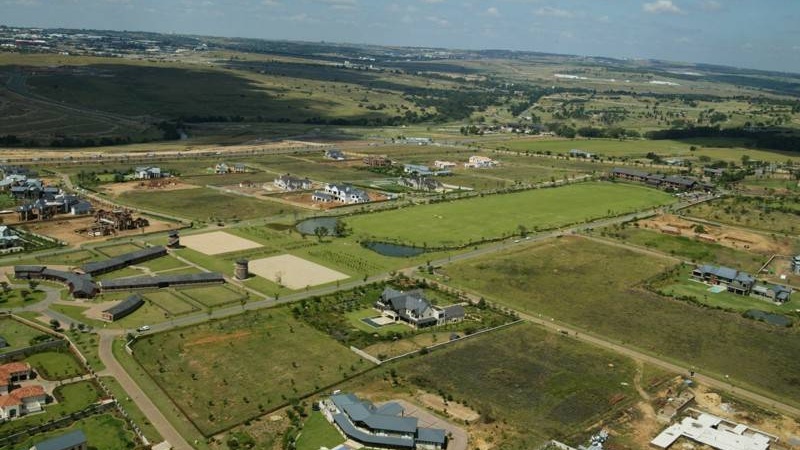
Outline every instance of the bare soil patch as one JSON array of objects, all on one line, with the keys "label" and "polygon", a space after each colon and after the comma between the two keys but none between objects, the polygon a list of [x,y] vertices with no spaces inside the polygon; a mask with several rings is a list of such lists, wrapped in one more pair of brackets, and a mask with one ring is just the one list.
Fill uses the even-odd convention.
[{"label": "bare soil patch", "polygon": [[332,282],[349,278],[349,276],[326,267],[289,254],[260,259],[250,262],[250,271],[257,275],[294,290],[301,289],[307,286],[313,286]]},{"label": "bare soil patch", "polygon": [[[673,215],[666,214],[637,222],[640,227],[657,231],[662,233],[683,236],[706,242],[715,243],[733,248],[742,249],[764,254],[789,254],[792,250],[791,245],[781,240],[776,240],[762,234],[731,227],[702,224]],[[698,225],[702,227],[702,232],[696,231]]]},{"label": "bare soil patch", "polygon": [[221,231],[191,235],[181,237],[181,244],[207,255],[213,255],[244,250],[262,247],[259,243],[246,239]]},{"label": "bare soil patch", "polygon": [[166,178],[154,180],[141,180],[119,183],[104,184],[101,188],[102,191],[116,197],[127,192],[136,191],[169,191],[187,189],[193,189],[200,188],[201,186],[185,183],[176,178]]},{"label": "bare soil patch", "polygon": [[250,331],[240,330],[230,334],[208,336],[206,337],[193,340],[184,344],[184,347],[191,347],[195,346],[200,345],[223,342],[238,339],[243,337],[248,336],[253,333]]},{"label": "bare soil patch", "polygon": [[119,231],[113,235],[102,237],[95,237],[76,233],[75,230],[87,228],[94,223],[94,217],[90,215],[88,216],[74,217],[70,216],[42,222],[26,222],[20,225],[23,229],[39,234],[53,237],[70,245],[94,242],[101,242],[113,238],[129,236],[135,236],[147,233],[160,232],[178,228],[178,225],[168,222],[149,217],[148,218],[150,225],[145,228],[133,230]]},{"label": "bare soil patch", "polygon": [[478,413],[471,409],[459,403],[446,401],[440,396],[422,391],[418,391],[416,398],[425,406],[432,409],[446,414],[453,418],[470,422],[477,420],[480,417]]}]

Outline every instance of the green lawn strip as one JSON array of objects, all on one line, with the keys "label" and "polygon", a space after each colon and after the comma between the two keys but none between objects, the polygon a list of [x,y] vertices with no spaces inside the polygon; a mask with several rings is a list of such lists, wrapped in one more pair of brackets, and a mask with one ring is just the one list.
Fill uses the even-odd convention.
[{"label": "green lawn strip", "polygon": [[3,353],[16,350],[30,346],[32,339],[45,335],[43,332],[10,318],[0,318],[0,334],[7,342],[9,346],[4,348],[0,348],[0,353]]},{"label": "green lawn strip", "polygon": [[188,297],[194,301],[207,307],[212,308],[241,302],[249,300],[249,294],[231,285],[216,285],[209,286],[186,288],[180,289],[181,294]]},{"label": "green lawn strip", "polygon": [[345,221],[353,230],[353,235],[360,240],[385,240],[420,246],[458,246],[481,240],[517,234],[521,225],[529,230],[547,229],[609,216],[627,213],[673,202],[674,198],[663,192],[640,186],[610,183],[581,183],[562,187],[487,196],[405,208],[349,217]]},{"label": "green lawn strip", "polygon": [[94,250],[108,257],[115,257],[123,254],[128,253],[134,252],[142,249],[142,247],[136,244],[132,243],[117,243],[119,244],[108,245],[95,247]]},{"label": "green lawn strip", "polygon": [[59,418],[74,412],[82,410],[99,400],[101,395],[99,390],[92,381],[81,381],[73,383],[67,384],[56,387],[54,393],[58,403],[52,403],[44,406],[45,412],[37,414],[26,416],[13,421],[0,424],[0,434],[12,434],[15,432],[46,423],[53,419]]},{"label": "green lawn strip", "polygon": [[32,354],[25,359],[37,372],[42,378],[53,381],[60,380],[65,380],[86,374],[86,370],[73,354],[65,349],[62,351],[48,351]]},{"label": "green lawn strip", "polygon": [[336,428],[331,423],[330,424],[320,411],[313,411],[303,425],[301,432],[296,442],[296,450],[318,450],[322,447],[333,448],[345,442],[345,440]]},{"label": "green lawn strip", "polygon": [[205,438],[176,406],[154,380],[147,374],[139,363],[125,351],[123,340],[115,339],[113,345],[113,353],[118,362],[122,365],[128,374],[145,393],[180,434],[198,450],[208,450],[209,448]]},{"label": "green lawn strip", "polygon": [[193,303],[188,302],[174,292],[169,290],[159,290],[155,291],[145,292],[144,297],[147,301],[152,303],[161,308],[172,315],[180,315],[199,310]]},{"label": "green lawn strip", "polygon": [[136,269],[132,267],[127,267],[125,268],[105,273],[98,276],[95,279],[100,281],[121,278],[125,278],[145,276],[146,275],[143,271]]},{"label": "green lawn strip", "polygon": [[[372,366],[326,335],[293,318],[286,307],[251,312],[190,327],[144,337],[136,342],[133,348],[136,360],[182,410],[206,434],[212,434],[286,404],[289,400],[320,389],[367,369]],[[182,358],[163,358],[169,354],[182,354]],[[264,381],[267,373],[269,382]]]},{"label": "green lawn strip", "polygon": [[131,419],[139,428],[148,440],[152,443],[158,443],[164,440],[152,424],[142,412],[115,378],[110,376],[105,376],[100,379],[111,392],[118,402],[128,414]]},{"label": "green lawn strip", "polygon": [[800,361],[794,356],[800,352],[800,335],[796,328],[780,328],[744,318],[739,314],[712,309],[654,294],[638,286],[663,272],[670,264],[664,260],[585,239],[559,239],[529,248],[523,248],[447,266],[445,271],[454,285],[479,293],[489,299],[531,314],[539,314],[574,326],[584,331],[635,347],[643,351],[717,377],[727,374],[735,384],[795,405],[800,405],[800,384],[792,374],[800,372]]},{"label": "green lawn strip", "polygon": [[171,256],[163,257],[140,263],[135,264],[138,266],[146,268],[153,272],[157,272],[185,267],[186,264]]},{"label": "green lawn strip", "polygon": [[105,366],[99,356],[99,341],[97,333],[82,332],[77,329],[73,329],[71,330],[67,330],[66,333],[87,361],[91,368],[96,372],[106,369]]},{"label": "green lawn strip", "polygon": [[0,450],[12,450],[27,449],[40,442],[66,434],[74,430],[81,430],[86,436],[89,448],[107,450],[128,450],[138,444],[132,431],[128,430],[125,421],[113,413],[103,413],[78,420],[66,428],[61,428],[34,436],[12,446],[0,446]]},{"label": "green lawn strip", "polygon": [[465,404],[479,413],[484,421],[496,420],[512,427],[516,433],[507,438],[519,444],[516,448],[535,448],[545,440],[557,437],[569,437],[604,419],[617,413],[639,397],[632,384],[635,368],[631,360],[573,339],[551,333],[531,324],[523,324],[433,350],[430,354],[399,361],[390,365],[405,380],[422,389],[439,394]]},{"label": "green lawn strip", "polygon": [[[0,310],[31,306],[45,299],[47,294],[45,292],[37,290],[32,292],[29,287],[20,289],[12,289],[5,293],[0,293]],[[23,290],[28,292],[28,296],[23,296],[22,292]]]}]

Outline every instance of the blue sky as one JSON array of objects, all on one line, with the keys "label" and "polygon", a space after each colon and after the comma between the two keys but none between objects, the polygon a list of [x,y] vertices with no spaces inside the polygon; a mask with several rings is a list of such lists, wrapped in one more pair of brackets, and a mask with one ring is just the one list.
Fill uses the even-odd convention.
[{"label": "blue sky", "polygon": [[800,72],[800,1],[793,0],[407,0],[0,0],[0,22],[7,25],[138,30],[281,39],[480,49],[493,48],[632,58],[648,58],[721,64],[743,67]]}]

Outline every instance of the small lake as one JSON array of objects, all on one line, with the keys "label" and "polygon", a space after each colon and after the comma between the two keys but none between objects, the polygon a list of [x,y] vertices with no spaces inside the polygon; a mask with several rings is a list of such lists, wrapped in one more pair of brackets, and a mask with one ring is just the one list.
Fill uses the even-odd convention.
[{"label": "small lake", "polygon": [[751,310],[746,311],[745,316],[751,318],[764,321],[770,324],[783,327],[787,327],[792,324],[792,320],[785,316],[778,314],[768,313],[763,311],[751,309]]},{"label": "small lake", "polygon": [[384,256],[397,257],[410,257],[420,255],[426,251],[422,248],[414,247],[396,244],[377,242],[368,242],[361,245]]},{"label": "small lake", "polygon": [[336,228],[339,219],[334,217],[319,217],[317,218],[308,219],[298,223],[295,228],[302,234],[307,235],[314,235],[316,228],[320,227],[327,228],[329,236],[335,236]]}]

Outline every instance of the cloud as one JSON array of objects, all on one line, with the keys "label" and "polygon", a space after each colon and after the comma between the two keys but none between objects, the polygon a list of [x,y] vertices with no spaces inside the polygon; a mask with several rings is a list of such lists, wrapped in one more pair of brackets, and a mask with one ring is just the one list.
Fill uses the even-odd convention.
[{"label": "cloud", "polygon": [[668,13],[671,14],[684,14],[686,13],[671,1],[673,0],[657,0],[651,3],[647,3],[643,4],[643,11],[654,14]]},{"label": "cloud", "polygon": [[548,17],[565,18],[574,18],[574,13],[570,11],[562,9],[555,8],[550,6],[546,6],[538,9],[534,12],[535,15]]},{"label": "cloud", "polygon": [[487,15],[495,17],[499,17],[500,15],[500,13],[497,7],[492,6],[492,7],[487,8],[486,13]]}]

